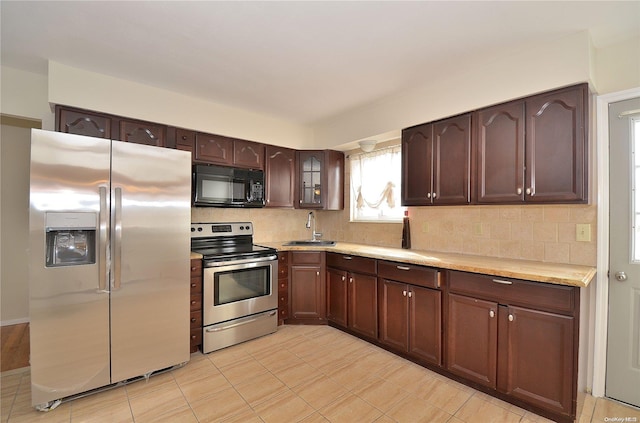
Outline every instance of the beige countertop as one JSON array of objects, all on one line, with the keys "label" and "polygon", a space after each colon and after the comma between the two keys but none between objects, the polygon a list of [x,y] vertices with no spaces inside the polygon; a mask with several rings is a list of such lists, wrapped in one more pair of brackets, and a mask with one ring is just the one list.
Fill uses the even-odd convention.
[{"label": "beige countertop", "polygon": [[367,257],[454,270],[486,274],[490,275],[572,286],[585,287],[591,282],[595,275],[596,271],[594,267],[501,258],[449,253],[372,246],[361,244],[338,242],[333,247],[325,246],[285,246],[284,242],[258,243],[258,244],[274,248],[280,251],[323,251],[357,255]]},{"label": "beige countertop", "polygon": [[201,259],[203,258],[202,254],[193,252],[191,252],[190,258],[191,260],[196,259]]}]

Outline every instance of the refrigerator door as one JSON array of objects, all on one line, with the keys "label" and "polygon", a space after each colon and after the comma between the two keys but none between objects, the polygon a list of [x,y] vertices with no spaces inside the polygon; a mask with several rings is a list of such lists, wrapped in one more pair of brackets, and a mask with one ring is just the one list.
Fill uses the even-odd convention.
[{"label": "refrigerator door", "polygon": [[32,394],[32,404],[37,405],[102,386],[110,384],[109,351],[109,297],[107,279],[107,242],[110,141],[80,136],[44,131],[33,129],[31,136],[29,265],[30,313],[30,355]]},{"label": "refrigerator door", "polygon": [[191,156],[188,152],[128,143],[112,141],[111,236],[112,240],[111,309],[111,345],[112,383],[184,362],[189,361],[190,223]]}]

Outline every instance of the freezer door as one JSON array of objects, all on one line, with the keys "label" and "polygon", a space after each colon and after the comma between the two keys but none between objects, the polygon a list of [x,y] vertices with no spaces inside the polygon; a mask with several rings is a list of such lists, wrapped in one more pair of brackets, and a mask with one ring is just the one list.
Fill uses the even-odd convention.
[{"label": "freezer door", "polygon": [[[29,256],[30,322],[30,352],[32,404],[37,405],[102,386],[110,384],[109,357],[109,300],[106,259],[110,151],[111,141],[33,129],[31,136]],[[95,254],[89,259],[64,262],[63,257]],[[52,248],[57,251],[58,261],[52,259]]]},{"label": "freezer door", "polygon": [[191,155],[187,152],[136,144],[112,141],[111,237],[112,241],[111,343],[112,383],[184,362],[189,361],[190,224]]}]

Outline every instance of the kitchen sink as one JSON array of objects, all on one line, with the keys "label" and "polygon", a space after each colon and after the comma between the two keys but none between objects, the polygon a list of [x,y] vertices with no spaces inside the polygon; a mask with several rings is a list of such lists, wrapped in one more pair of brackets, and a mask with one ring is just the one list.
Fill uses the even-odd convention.
[{"label": "kitchen sink", "polygon": [[323,240],[296,240],[294,241],[290,241],[283,244],[283,245],[288,246],[334,246],[336,245],[336,241]]}]

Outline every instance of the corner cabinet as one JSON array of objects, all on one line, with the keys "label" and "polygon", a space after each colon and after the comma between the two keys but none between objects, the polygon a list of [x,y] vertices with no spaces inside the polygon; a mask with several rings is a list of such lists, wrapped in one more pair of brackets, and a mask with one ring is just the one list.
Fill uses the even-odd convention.
[{"label": "corner cabinet", "polygon": [[467,114],[402,130],[402,206],[447,205],[469,204],[470,200],[471,131],[471,114]]},{"label": "corner cabinet", "polygon": [[522,401],[522,406],[531,405],[536,407],[535,411],[551,418],[571,421],[576,416],[579,306],[579,288],[518,280],[506,279],[449,270],[447,288],[447,316],[446,369],[456,375],[513,399]]},{"label": "corner cabinet", "polygon": [[477,151],[477,204],[503,203],[583,203],[587,201],[587,136],[586,132],[588,91],[586,84],[534,96],[521,100],[495,106],[477,111],[474,116]]},{"label": "corner cabinet", "polygon": [[289,318],[287,323],[306,323],[313,324],[326,323],[325,280],[325,252],[300,251],[298,252],[291,252],[290,260],[289,285]]},{"label": "corner cabinet", "polygon": [[306,209],[341,210],[344,208],[344,153],[330,150],[313,150],[311,151],[296,151],[297,174],[296,207]]}]

